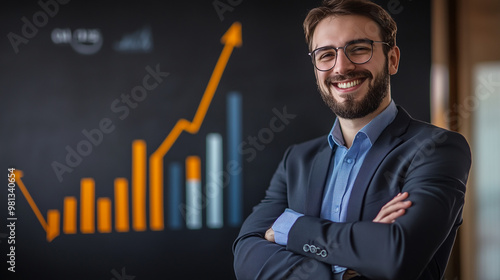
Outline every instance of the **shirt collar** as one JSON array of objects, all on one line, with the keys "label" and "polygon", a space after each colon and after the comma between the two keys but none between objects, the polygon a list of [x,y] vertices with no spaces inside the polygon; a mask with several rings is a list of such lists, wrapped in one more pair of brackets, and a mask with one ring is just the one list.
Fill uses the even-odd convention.
[{"label": "shirt collar", "polygon": [[[372,145],[377,139],[385,128],[394,120],[398,112],[398,110],[393,100],[391,100],[389,106],[385,109],[371,121],[361,129],[358,133],[362,133],[366,135]],[[343,136],[338,118],[336,118],[335,122],[328,136],[328,141],[331,148],[335,145],[340,146],[345,146],[345,142]]]}]

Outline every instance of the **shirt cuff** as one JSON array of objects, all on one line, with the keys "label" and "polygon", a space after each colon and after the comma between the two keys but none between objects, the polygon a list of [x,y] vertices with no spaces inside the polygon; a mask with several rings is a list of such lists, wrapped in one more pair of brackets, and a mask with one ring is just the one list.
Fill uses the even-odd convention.
[{"label": "shirt cuff", "polygon": [[287,208],[283,214],[276,220],[272,227],[274,234],[275,241],[277,244],[286,246],[288,239],[288,234],[291,228],[298,218],[304,216],[304,214],[299,213]]}]

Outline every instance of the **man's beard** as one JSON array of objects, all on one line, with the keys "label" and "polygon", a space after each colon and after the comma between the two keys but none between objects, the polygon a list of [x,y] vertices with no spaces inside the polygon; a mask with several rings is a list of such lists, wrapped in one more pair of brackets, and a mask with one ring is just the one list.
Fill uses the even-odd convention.
[{"label": "man's beard", "polygon": [[[329,77],[325,80],[324,85],[328,91],[326,93],[318,84],[318,88],[321,94],[323,100],[332,111],[336,115],[341,118],[348,119],[355,119],[364,117],[378,109],[383,100],[387,95],[389,91],[390,81],[390,76],[386,62],[382,73],[374,81],[373,85],[370,83],[373,79],[373,75],[367,70],[351,72],[345,75],[338,75],[333,77]],[[364,80],[370,84],[366,96],[359,102],[355,101],[353,96],[349,94],[346,94],[344,103],[337,102],[333,96],[332,89],[332,84],[339,81],[351,80],[359,78],[367,78]]]}]

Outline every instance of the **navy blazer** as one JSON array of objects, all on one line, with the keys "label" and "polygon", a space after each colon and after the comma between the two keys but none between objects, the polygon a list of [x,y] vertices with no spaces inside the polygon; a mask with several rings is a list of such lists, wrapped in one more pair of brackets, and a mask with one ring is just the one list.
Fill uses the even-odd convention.
[{"label": "navy blazer", "polygon": [[[471,163],[470,149],[463,136],[411,118],[405,110],[398,106],[398,113],[395,119],[381,134],[367,154],[354,184],[347,211],[347,222],[337,223],[319,218],[328,171],[334,151],[328,145],[326,136],[288,148],[271,181],[264,198],[245,221],[233,246],[235,272],[238,279],[332,279],[332,265],[338,265],[352,269],[361,274],[363,279],[442,279],[458,228],[461,223],[466,184]],[[291,229],[286,247],[264,240],[264,234],[287,207],[306,215],[297,220]],[[400,192],[408,192],[412,205],[404,215],[391,224],[376,223],[372,222],[382,207]]]}]

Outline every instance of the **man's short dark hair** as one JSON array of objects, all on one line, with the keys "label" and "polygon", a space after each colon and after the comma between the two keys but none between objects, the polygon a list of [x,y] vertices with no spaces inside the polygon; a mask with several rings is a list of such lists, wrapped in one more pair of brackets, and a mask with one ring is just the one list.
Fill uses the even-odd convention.
[{"label": "man's short dark hair", "polygon": [[368,0],[324,0],[321,6],[311,10],[306,17],[303,24],[306,40],[310,51],[312,51],[312,38],[316,27],[320,21],[330,16],[353,15],[357,15],[366,17],[374,21],[379,27],[382,40],[390,45],[384,45],[384,52],[385,54],[396,45],[396,39],[397,27],[396,23],[386,10],[378,5]]}]

